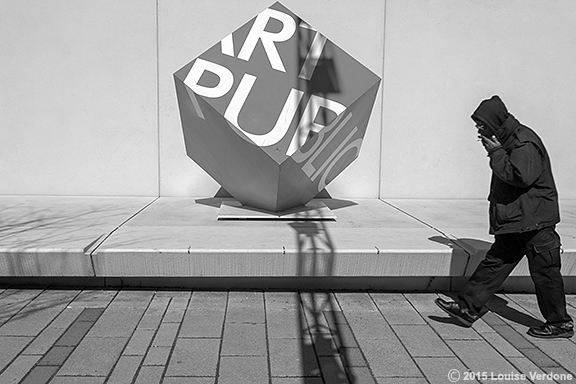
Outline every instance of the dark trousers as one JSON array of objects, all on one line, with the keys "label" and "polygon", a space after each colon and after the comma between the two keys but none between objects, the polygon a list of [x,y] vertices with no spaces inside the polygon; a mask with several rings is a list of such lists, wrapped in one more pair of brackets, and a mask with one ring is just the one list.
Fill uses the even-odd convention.
[{"label": "dark trousers", "polygon": [[561,266],[560,253],[560,238],[553,226],[528,232],[497,235],[485,258],[479,265],[459,295],[460,306],[467,307],[473,314],[479,314],[483,308],[523,257],[527,256],[531,278],[534,282],[536,295],[540,311],[547,322],[551,324],[565,322],[571,320],[566,310],[566,304],[563,280],[560,271]]}]

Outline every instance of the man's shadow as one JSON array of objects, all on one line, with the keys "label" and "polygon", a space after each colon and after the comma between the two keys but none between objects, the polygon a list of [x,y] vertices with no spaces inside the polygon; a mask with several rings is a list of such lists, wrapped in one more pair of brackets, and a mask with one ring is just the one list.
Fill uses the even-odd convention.
[{"label": "man's shadow", "polygon": [[[541,325],[542,321],[525,312],[521,312],[514,308],[508,306],[508,301],[496,295],[494,295],[486,305],[482,312],[480,314],[482,318],[487,312],[492,312],[508,320],[527,327],[533,327]],[[453,324],[462,327],[466,327],[449,316],[440,317],[440,316],[431,315],[427,317],[436,322]],[[458,301],[458,294],[452,292],[444,294],[449,297],[454,301]]]},{"label": "man's shadow", "polygon": [[[433,236],[430,240],[449,246],[456,250],[465,251],[469,256],[464,269],[464,275],[468,276],[472,274],[478,264],[484,257],[491,245],[491,243],[482,240],[465,238],[452,240],[442,236]],[[494,294],[480,314],[481,317],[489,311],[495,313],[504,318],[522,325],[529,327],[538,326],[543,322],[528,314],[519,311],[507,305],[508,301]],[[428,317],[435,322],[448,323],[460,326],[465,327],[457,321],[448,316],[443,317],[431,315]],[[444,293],[453,300],[458,301],[458,294],[454,292]],[[455,257],[459,254],[455,251],[453,257]]]}]

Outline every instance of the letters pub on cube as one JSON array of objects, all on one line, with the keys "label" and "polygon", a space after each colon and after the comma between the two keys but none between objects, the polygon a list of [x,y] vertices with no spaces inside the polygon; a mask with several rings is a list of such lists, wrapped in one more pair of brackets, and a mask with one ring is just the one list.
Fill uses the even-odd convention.
[{"label": "letters pub on cube", "polygon": [[380,82],[380,78],[292,12],[277,2],[220,41],[179,70],[174,75],[185,145],[188,156],[213,178],[235,199],[243,205],[270,212],[280,212],[306,205],[353,161],[358,157]]}]

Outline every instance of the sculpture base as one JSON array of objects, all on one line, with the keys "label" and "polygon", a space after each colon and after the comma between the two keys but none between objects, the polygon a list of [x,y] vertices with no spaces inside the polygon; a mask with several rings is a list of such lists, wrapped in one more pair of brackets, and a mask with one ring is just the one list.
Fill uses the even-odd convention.
[{"label": "sculpture base", "polygon": [[271,212],[248,206],[243,205],[239,202],[235,200],[222,201],[218,215],[218,220],[336,220],[336,216],[331,209],[326,206],[323,201],[312,200],[304,206],[293,208],[285,211],[277,212]]}]

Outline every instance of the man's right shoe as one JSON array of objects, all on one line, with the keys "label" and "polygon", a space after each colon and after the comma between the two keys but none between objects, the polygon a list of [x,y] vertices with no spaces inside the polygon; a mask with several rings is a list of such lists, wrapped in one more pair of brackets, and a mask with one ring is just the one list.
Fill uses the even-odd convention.
[{"label": "man's right shoe", "polygon": [[574,334],[574,326],[572,320],[567,322],[558,324],[551,324],[545,323],[538,327],[532,327],[527,331],[528,335],[539,338],[549,339],[558,338],[571,338]]},{"label": "man's right shoe", "polygon": [[439,307],[454,319],[456,319],[458,322],[467,327],[471,327],[474,322],[478,320],[479,316],[473,314],[467,309],[462,309],[458,303],[454,302],[449,302],[444,300],[440,298],[436,298],[435,302]]}]

